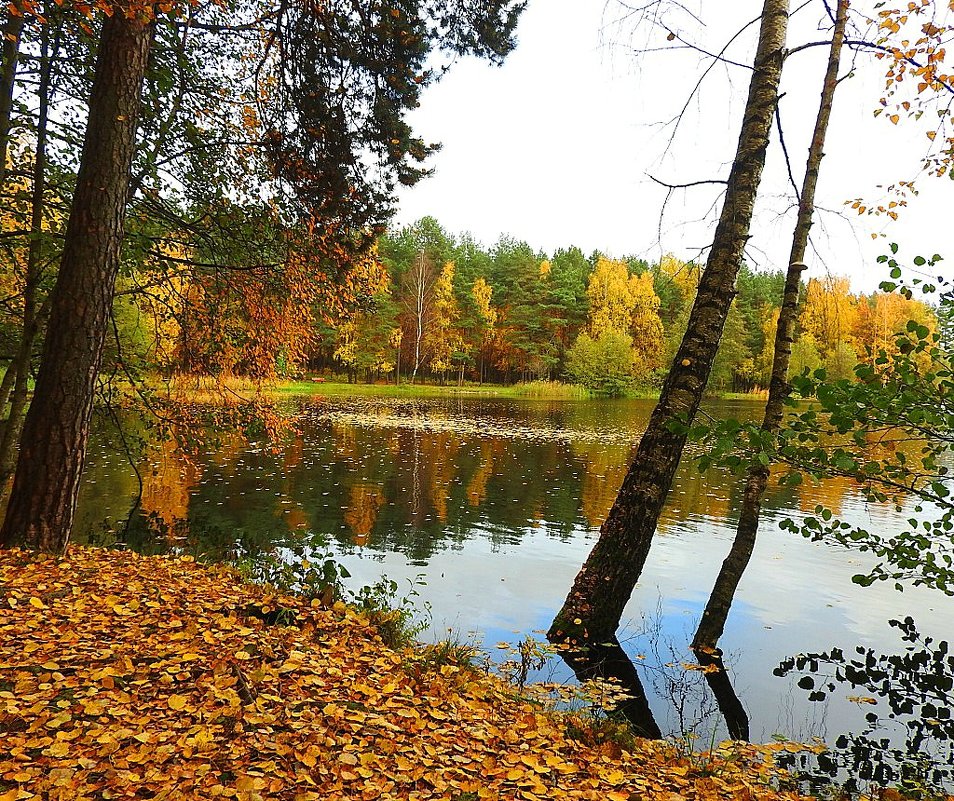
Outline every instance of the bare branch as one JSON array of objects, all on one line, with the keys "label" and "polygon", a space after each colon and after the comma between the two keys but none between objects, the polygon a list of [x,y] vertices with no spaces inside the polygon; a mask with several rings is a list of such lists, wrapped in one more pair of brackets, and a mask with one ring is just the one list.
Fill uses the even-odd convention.
[{"label": "bare branch", "polygon": [[672,184],[657,178],[648,172],[647,176],[654,182],[670,190],[691,188],[696,186],[713,184],[726,185],[727,181],[723,179],[709,179],[679,184]]},{"label": "bare branch", "polygon": [[668,34],[668,39],[680,42],[687,48],[693,50],[719,62],[738,67],[751,71],[755,68],[750,64],[735,61],[727,58],[723,55],[724,50],[718,54],[712,53],[703,48],[688,41],[672,30],[663,26]]},{"label": "bare branch", "polygon": [[[782,149],[788,177],[795,193],[796,199],[801,203],[800,191],[794,176],[790,158],[784,136],[779,104],[776,104],[775,114],[780,143]],[[779,100],[782,100],[780,95]]]}]

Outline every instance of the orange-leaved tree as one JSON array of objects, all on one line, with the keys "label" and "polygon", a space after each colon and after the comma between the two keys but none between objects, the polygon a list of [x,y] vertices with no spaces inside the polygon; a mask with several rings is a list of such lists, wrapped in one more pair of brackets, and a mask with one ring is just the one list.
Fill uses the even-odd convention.
[{"label": "orange-leaved tree", "polygon": [[[260,46],[254,104],[263,149],[270,169],[269,189],[284,219],[298,222],[311,219],[344,233],[340,243],[364,249],[392,211],[395,186],[413,184],[426,174],[421,162],[434,150],[414,135],[404,116],[418,104],[421,91],[444,72],[432,66],[439,52],[451,59],[469,52],[499,63],[515,44],[513,33],[524,4],[510,0],[454,0],[450,2],[421,2],[410,8],[381,4],[356,14],[352,3],[280,4],[253,26]],[[68,543],[83,465],[96,381],[100,368],[125,229],[126,208],[132,193],[143,183],[131,180],[142,85],[158,15],[176,11],[173,3],[154,4],[135,2],[105,3],[85,139],[57,282],[52,294],[47,335],[33,401],[25,422],[17,468],[0,539],[4,546],[20,540],[44,550],[61,552]],[[152,131],[156,142],[164,136],[161,125]]]}]

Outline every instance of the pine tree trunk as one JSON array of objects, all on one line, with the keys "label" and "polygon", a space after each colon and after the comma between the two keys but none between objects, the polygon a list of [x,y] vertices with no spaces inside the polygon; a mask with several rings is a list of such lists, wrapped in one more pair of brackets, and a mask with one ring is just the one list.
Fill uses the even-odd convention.
[{"label": "pine tree trunk", "polygon": [[[39,100],[31,204],[31,227],[24,284],[22,329],[16,357],[10,369],[15,371],[10,410],[0,440],[0,482],[6,482],[13,473],[16,462],[16,447],[23,424],[27,406],[30,372],[34,346],[39,330],[37,295],[41,278],[44,241],[43,223],[45,210],[47,145],[48,139],[48,116],[52,95],[52,67],[50,33],[50,15],[48,7],[43,12],[48,21],[41,29]],[[58,50],[59,34],[52,48]]]},{"label": "pine tree trunk", "polygon": [[735,289],[734,285],[746,242],[776,106],[787,32],[788,6],[787,0],[764,0],[758,48],[747,99],[737,153],[730,172],[723,208],[684,337],[634,458],[597,541],[548,633],[552,641],[585,648],[587,643],[609,641],[614,635],[649,552],[659,515],[672,483],[686,439],[686,427],[692,420],[701,401]]},{"label": "pine tree trunk", "polygon": [[0,34],[0,191],[2,191],[6,176],[7,166],[7,155],[12,119],[12,102],[19,56],[20,39],[24,23],[24,17],[18,3],[11,3],[6,10],[6,18]]},{"label": "pine tree trunk", "polygon": [[44,551],[62,552],[68,543],[84,461],[93,402],[119,264],[141,89],[154,24],[142,18],[129,19],[119,10],[103,23],[89,109],[89,118],[58,278],[51,297],[51,313],[33,400],[24,425],[18,462],[0,540],[2,546],[21,540]]},{"label": "pine tree trunk", "polygon": [[[763,432],[777,433],[783,419],[784,405],[791,389],[787,379],[791,354],[800,283],[814,211],[814,199],[834,95],[838,82],[838,73],[847,17],[848,0],[839,0],[830,52],[801,192],[783,299],[777,326],[769,392],[761,428]],[[769,479],[769,467],[760,465],[748,471],[736,537],[717,578],[691,646],[698,654],[701,649],[714,651],[722,634],[732,601],[755,546],[763,495]]]}]

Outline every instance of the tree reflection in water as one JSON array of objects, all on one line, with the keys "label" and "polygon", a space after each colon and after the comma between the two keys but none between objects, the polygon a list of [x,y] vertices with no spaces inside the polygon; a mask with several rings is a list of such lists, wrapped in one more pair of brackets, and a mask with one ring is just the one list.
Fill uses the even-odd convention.
[{"label": "tree reflection in water", "polygon": [[830,784],[832,780],[844,781],[848,792],[860,792],[863,781],[882,786],[897,785],[919,793],[930,788],[951,788],[954,784],[954,659],[947,641],[937,641],[919,633],[912,617],[901,620],[890,620],[889,625],[899,630],[904,647],[903,653],[882,654],[863,646],[855,647],[855,656],[849,657],[839,648],[816,654],[800,654],[783,661],[775,671],[777,676],[801,675],[797,685],[808,693],[811,701],[823,702],[831,692],[847,690],[850,700],[869,708],[862,731],[844,733],[837,737],[831,750],[821,755],[788,755],[787,767],[811,788]]},{"label": "tree reflection in water", "polygon": [[[550,595],[563,594],[558,572],[578,568],[575,553],[609,507],[650,404],[637,401],[569,404],[348,399],[300,403],[296,436],[274,448],[217,435],[218,442],[188,461],[166,442],[144,451],[140,468],[145,484],[142,501],[127,530],[122,528],[139,488],[125,464],[121,446],[102,431],[93,446],[78,519],[90,540],[111,544],[118,538],[143,553],[175,549],[214,561],[330,552],[348,566],[366,566],[364,583],[407,566],[429,565],[436,571],[430,584],[453,615],[467,613],[457,624],[495,626],[495,620],[521,619],[520,637],[545,624]],[[586,672],[603,663],[619,680],[630,675],[633,700],[623,711],[641,731],[709,730],[714,694],[733,737],[746,738],[749,728],[771,733],[778,700],[776,690],[757,685],[778,659],[763,660],[758,673],[721,655],[717,648],[737,581],[726,594],[716,582],[706,605],[705,626],[715,631],[716,648],[694,651],[701,666],[716,665],[718,672],[685,671],[682,662],[693,662],[676,617],[667,617],[658,632],[652,630],[652,599],[641,593],[651,624],[633,640],[622,632],[603,655],[592,650]],[[682,470],[659,528],[686,577],[684,554],[713,561],[711,573],[700,563],[700,577],[714,574],[740,494],[739,482],[725,470],[700,474],[691,463]],[[853,489],[835,481],[816,486],[773,487],[765,505],[773,517],[841,502],[850,516]],[[770,561],[756,553],[750,574],[764,579],[769,569],[785,587],[804,584],[805,563]],[[663,574],[675,614],[700,612],[688,583]],[[713,407],[713,411],[740,417],[757,413],[757,404]],[[745,685],[752,724],[730,681],[740,674]],[[733,633],[733,641],[759,645],[761,640],[748,629]],[[752,595],[744,596],[749,604],[733,614],[749,627]],[[104,536],[96,537],[105,516],[113,520]],[[779,625],[766,639],[791,636]],[[817,598],[840,603],[841,590]],[[649,658],[621,661],[645,649]],[[498,629],[504,638],[514,626],[507,622]],[[659,654],[648,643],[660,633]],[[774,649],[780,659],[789,649],[784,644]],[[821,566],[837,560],[819,556]],[[817,599],[802,597],[806,609]]]}]

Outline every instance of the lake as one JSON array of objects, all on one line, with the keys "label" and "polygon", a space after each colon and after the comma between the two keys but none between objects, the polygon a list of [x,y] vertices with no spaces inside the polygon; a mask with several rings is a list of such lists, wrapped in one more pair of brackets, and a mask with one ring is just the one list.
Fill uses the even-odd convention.
[{"label": "lake", "polygon": [[[593,543],[653,405],[651,401],[528,401],[469,399],[308,398],[291,401],[298,434],[274,449],[226,435],[192,462],[168,446],[150,449],[139,465],[143,481],[142,504],[132,508],[139,485],[114,436],[103,434],[92,443],[78,514],[76,539],[108,543],[120,536],[130,546],[150,553],[173,546],[214,559],[253,558],[276,549],[291,559],[296,544],[311,554],[330,552],[352,574],[346,584],[355,588],[387,575],[431,617],[430,636],[476,637],[492,656],[500,642],[513,644],[546,630]],[[905,644],[887,621],[911,615],[922,633],[942,639],[951,626],[954,601],[933,591],[882,584],[863,589],[850,580],[869,563],[864,554],[804,540],[779,528],[779,520],[802,517],[824,503],[848,521],[887,530],[901,527],[909,512],[867,505],[851,481],[833,480],[791,488],[769,487],[760,537],[721,639],[733,686],[750,718],[752,740],[765,742],[777,734],[805,741],[816,736],[832,743],[840,734],[864,730],[866,713],[887,713],[882,699],[854,700],[866,693],[841,684],[821,702],[812,702],[794,674],[780,677],[772,673],[785,658],[839,647],[852,654],[857,645],[885,655],[903,651]],[[695,731],[705,743],[726,733],[702,675],[681,666],[694,661],[687,646],[734,534],[742,481],[724,470],[701,473],[685,458],[643,574],[626,611],[620,639],[636,662],[663,732]],[[708,402],[708,414],[753,419],[762,413],[757,401]],[[567,677],[570,672],[558,662],[536,675]]]}]

